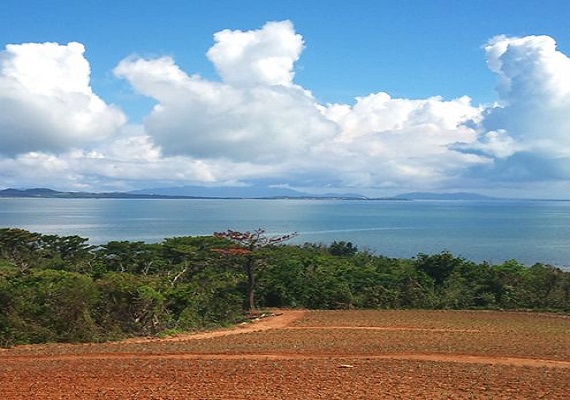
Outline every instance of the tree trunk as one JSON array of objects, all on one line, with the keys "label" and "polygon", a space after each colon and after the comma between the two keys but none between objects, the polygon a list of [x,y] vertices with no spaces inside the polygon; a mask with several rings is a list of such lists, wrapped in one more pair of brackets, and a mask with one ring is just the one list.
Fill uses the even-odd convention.
[{"label": "tree trunk", "polygon": [[255,301],[255,262],[253,257],[247,257],[246,266],[246,271],[248,280],[247,285],[248,309],[250,312],[256,308]]}]

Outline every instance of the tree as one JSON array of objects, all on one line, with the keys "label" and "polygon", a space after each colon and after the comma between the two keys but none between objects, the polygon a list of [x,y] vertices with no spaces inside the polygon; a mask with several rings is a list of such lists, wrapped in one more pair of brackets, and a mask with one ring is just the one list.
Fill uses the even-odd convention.
[{"label": "tree", "polygon": [[38,233],[32,232],[17,228],[2,228],[0,231],[0,257],[8,261],[18,268],[21,272],[25,272],[30,268],[38,264],[38,260],[41,259],[41,250],[40,239],[42,235]]},{"label": "tree", "polygon": [[420,253],[417,257],[415,264],[417,270],[426,274],[432,278],[437,286],[441,287],[445,281],[449,278],[453,271],[462,265],[466,262],[463,258],[456,257],[448,251],[444,251],[436,255],[428,255]]},{"label": "tree", "polygon": [[330,246],[329,249],[330,254],[337,256],[353,256],[358,252],[358,248],[351,242],[339,241],[341,242],[333,241]]},{"label": "tree", "polygon": [[154,276],[143,275],[126,272],[110,272],[95,282],[99,293],[98,304],[96,316],[97,321],[105,330],[109,336],[121,336],[125,334],[134,335],[144,335],[155,334],[167,328],[171,320],[164,288],[160,284],[160,279]]},{"label": "tree", "polygon": [[224,240],[208,236],[201,236],[195,237],[190,236],[167,238],[162,243],[162,257],[165,264],[163,268],[165,272],[170,278],[172,285],[181,279],[186,280],[191,280],[194,275],[207,268],[212,258],[211,249],[219,247],[224,245]]},{"label": "tree", "polygon": [[3,294],[0,298],[5,297],[7,301],[2,303],[6,318],[11,321],[11,330],[6,338],[0,331],[0,342],[25,343],[39,343],[49,341],[92,341],[98,339],[99,331],[96,323],[92,317],[92,311],[95,307],[98,296],[98,291],[93,281],[89,276],[79,273],[48,269],[32,269],[28,273],[15,276],[5,282],[4,287],[0,289]]},{"label": "tree", "polygon": [[62,269],[77,272],[82,272],[85,270],[91,271],[93,262],[95,257],[92,251],[95,247],[88,244],[88,239],[76,235],[70,236],[46,235],[42,235],[39,241],[39,243],[46,259],[44,267],[54,269]]},{"label": "tree", "polygon": [[247,306],[249,312],[256,308],[255,295],[256,278],[260,266],[259,264],[258,251],[263,248],[279,244],[291,239],[298,234],[294,233],[280,236],[267,236],[264,229],[259,228],[251,232],[241,232],[230,230],[223,232],[214,232],[215,237],[228,240],[235,245],[232,247],[214,250],[226,256],[242,259],[242,265],[247,277]]}]

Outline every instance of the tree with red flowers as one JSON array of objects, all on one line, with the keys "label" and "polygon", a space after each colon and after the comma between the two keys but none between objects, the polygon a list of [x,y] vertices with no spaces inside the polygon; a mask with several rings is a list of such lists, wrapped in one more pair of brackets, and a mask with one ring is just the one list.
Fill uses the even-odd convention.
[{"label": "tree with red flowers", "polygon": [[257,256],[258,251],[262,248],[279,244],[291,239],[298,235],[295,233],[278,236],[267,236],[264,229],[259,228],[253,231],[240,232],[231,230],[224,232],[214,232],[215,237],[231,241],[235,245],[232,247],[213,250],[225,256],[240,258],[242,259],[241,263],[246,274],[247,278],[247,288],[248,310],[250,312],[256,308],[255,299],[256,276],[260,267],[259,260]]}]

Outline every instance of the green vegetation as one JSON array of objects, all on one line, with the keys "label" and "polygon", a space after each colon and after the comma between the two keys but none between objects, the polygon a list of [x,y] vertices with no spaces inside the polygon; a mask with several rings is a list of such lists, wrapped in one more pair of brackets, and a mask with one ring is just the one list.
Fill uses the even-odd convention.
[{"label": "green vegetation", "polygon": [[0,228],[0,346],[59,341],[71,342],[102,341],[132,336],[153,335],[206,328],[236,323],[252,308],[291,307],[319,309],[527,309],[570,313],[570,273],[549,265],[539,264],[527,267],[513,260],[497,265],[477,264],[446,252],[434,255],[420,254],[412,259],[395,259],[360,251],[351,243],[288,245],[282,243],[290,237],[266,237],[263,231],[218,233],[211,236],[169,238],[160,243],[115,241],[99,246],[89,246],[88,240],[77,236],[61,237],[30,232],[20,229]]}]

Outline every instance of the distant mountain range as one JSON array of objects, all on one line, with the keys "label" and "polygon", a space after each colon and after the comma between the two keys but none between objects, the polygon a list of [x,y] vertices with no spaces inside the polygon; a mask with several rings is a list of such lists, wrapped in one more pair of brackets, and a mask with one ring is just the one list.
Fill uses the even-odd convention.
[{"label": "distant mountain range", "polygon": [[221,187],[183,186],[177,187],[158,188],[137,190],[128,192],[129,194],[144,195],[181,196],[215,198],[332,198],[355,199],[367,199],[363,195],[351,193],[331,193],[316,195],[287,188],[260,186],[243,186]]},{"label": "distant mountain range", "polygon": [[484,196],[473,193],[441,193],[419,192],[407,193],[385,198],[369,198],[359,194],[349,193],[337,194],[339,193],[315,194],[306,193],[286,188],[263,187],[259,186],[253,187],[214,187],[185,186],[179,187],[147,189],[124,192],[104,192],[100,193],[88,192],[64,192],[47,188],[15,189],[11,188],[0,190],[0,197],[9,198],[131,198],[153,199],[210,198],[221,198],[225,199],[238,198],[261,199],[320,199],[373,200],[498,200],[498,198]]},{"label": "distant mountain range", "polygon": [[108,198],[179,199],[183,198],[230,199],[248,198],[251,199],[281,199],[292,198],[323,199],[366,199],[366,197],[358,194],[336,194],[332,193],[328,194],[318,195],[300,192],[291,189],[281,188],[247,187],[209,187],[187,186],[185,187],[163,188],[148,189],[125,192],[68,192],[58,191],[47,188],[17,189],[11,188],[0,190],[0,197],[9,198]]},{"label": "distant mountain range", "polygon": [[176,196],[156,196],[131,194],[127,192],[104,192],[100,193],[88,192],[66,192],[58,191],[46,188],[18,189],[8,188],[10,189],[0,190],[0,197],[19,198],[166,198],[176,198]]},{"label": "distant mountain range", "polygon": [[394,199],[411,200],[474,200],[499,200],[499,198],[480,195],[480,194],[464,192],[448,193],[415,192],[397,195],[393,197]]}]

